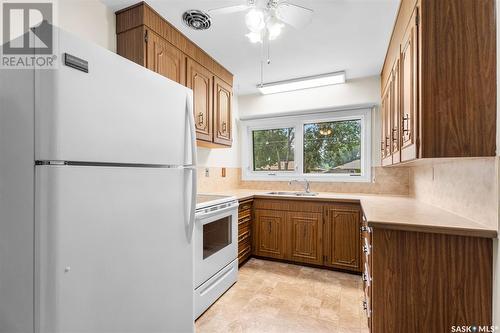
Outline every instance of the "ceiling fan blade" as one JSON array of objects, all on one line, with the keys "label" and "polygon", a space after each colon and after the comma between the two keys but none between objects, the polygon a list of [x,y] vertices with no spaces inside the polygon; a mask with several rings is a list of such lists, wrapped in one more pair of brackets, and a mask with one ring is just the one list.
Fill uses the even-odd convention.
[{"label": "ceiling fan blade", "polygon": [[281,2],[278,6],[276,10],[276,14],[279,19],[284,22],[298,29],[302,28],[309,24],[312,20],[314,10],[286,2]]},{"label": "ceiling fan blade", "polygon": [[244,4],[242,5],[238,5],[225,7],[208,10],[208,13],[211,15],[216,15],[229,14],[246,10],[250,8],[251,7],[245,4]]}]

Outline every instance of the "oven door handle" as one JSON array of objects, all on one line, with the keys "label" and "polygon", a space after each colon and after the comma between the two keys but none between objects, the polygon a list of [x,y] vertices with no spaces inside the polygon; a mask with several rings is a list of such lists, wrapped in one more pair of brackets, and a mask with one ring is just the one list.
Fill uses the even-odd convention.
[{"label": "oven door handle", "polygon": [[[201,221],[202,225],[208,224],[214,221],[212,220],[207,220],[210,218],[214,216],[219,216],[224,214],[229,211],[235,210],[237,209],[239,205],[238,203],[235,203],[222,209],[210,211],[208,212],[203,212],[203,211],[196,214],[196,219],[200,221]],[[223,217],[227,217],[225,216],[220,216]]]}]

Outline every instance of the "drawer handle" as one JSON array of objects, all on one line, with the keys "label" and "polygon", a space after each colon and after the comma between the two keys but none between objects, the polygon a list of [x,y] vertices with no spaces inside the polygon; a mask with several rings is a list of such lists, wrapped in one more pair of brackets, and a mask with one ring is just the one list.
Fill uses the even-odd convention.
[{"label": "drawer handle", "polygon": [[369,283],[373,280],[369,277],[368,273],[364,272],[362,276],[362,280],[368,284],[369,285],[371,284]]},{"label": "drawer handle", "polygon": [[249,204],[240,206],[240,211],[246,210],[251,208],[251,205],[247,205]]},{"label": "drawer handle", "polygon": [[365,300],[362,302],[363,310],[367,311],[368,309],[367,301]]},{"label": "drawer handle", "polygon": [[405,114],[402,121],[403,133],[407,134],[410,130],[409,129],[409,122],[410,118],[409,114]]},{"label": "drawer handle", "polygon": [[370,254],[369,246],[368,245],[364,245],[363,248],[363,252],[366,254]]},{"label": "drawer handle", "polygon": [[201,125],[204,123],[204,115],[201,111],[198,115],[198,124]]},{"label": "drawer handle", "polygon": [[363,226],[359,229],[363,232],[366,232],[371,233],[371,228],[367,226]]}]

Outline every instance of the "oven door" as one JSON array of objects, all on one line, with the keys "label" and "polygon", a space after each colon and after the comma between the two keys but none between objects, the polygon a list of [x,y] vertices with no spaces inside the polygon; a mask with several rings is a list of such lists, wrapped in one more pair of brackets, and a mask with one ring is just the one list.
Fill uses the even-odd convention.
[{"label": "oven door", "polygon": [[228,207],[213,211],[197,213],[196,226],[194,233],[195,241],[195,265],[194,269],[195,275],[195,289],[209,279],[230,263],[237,258],[237,212],[238,202]]}]

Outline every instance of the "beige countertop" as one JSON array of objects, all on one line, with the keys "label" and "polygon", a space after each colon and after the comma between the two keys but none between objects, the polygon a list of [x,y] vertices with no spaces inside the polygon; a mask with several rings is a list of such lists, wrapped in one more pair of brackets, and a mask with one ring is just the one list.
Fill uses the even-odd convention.
[{"label": "beige countertop", "polygon": [[376,228],[381,228],[458,235],[493,238],[497,238],[497,229],[457,215],[450,212],[405,196],[392,196],[357,194],[331,193],[320,193],[314,197],[279,196],[266,194],[271,191],[238,189],[229,191],[217,192],[217,194],[231,195],[236,197],[240,201],[252,198],[268,198],[294,200],[335,201],[352,202],[358,202],[361,204],[364,214],[369,226]]}]

